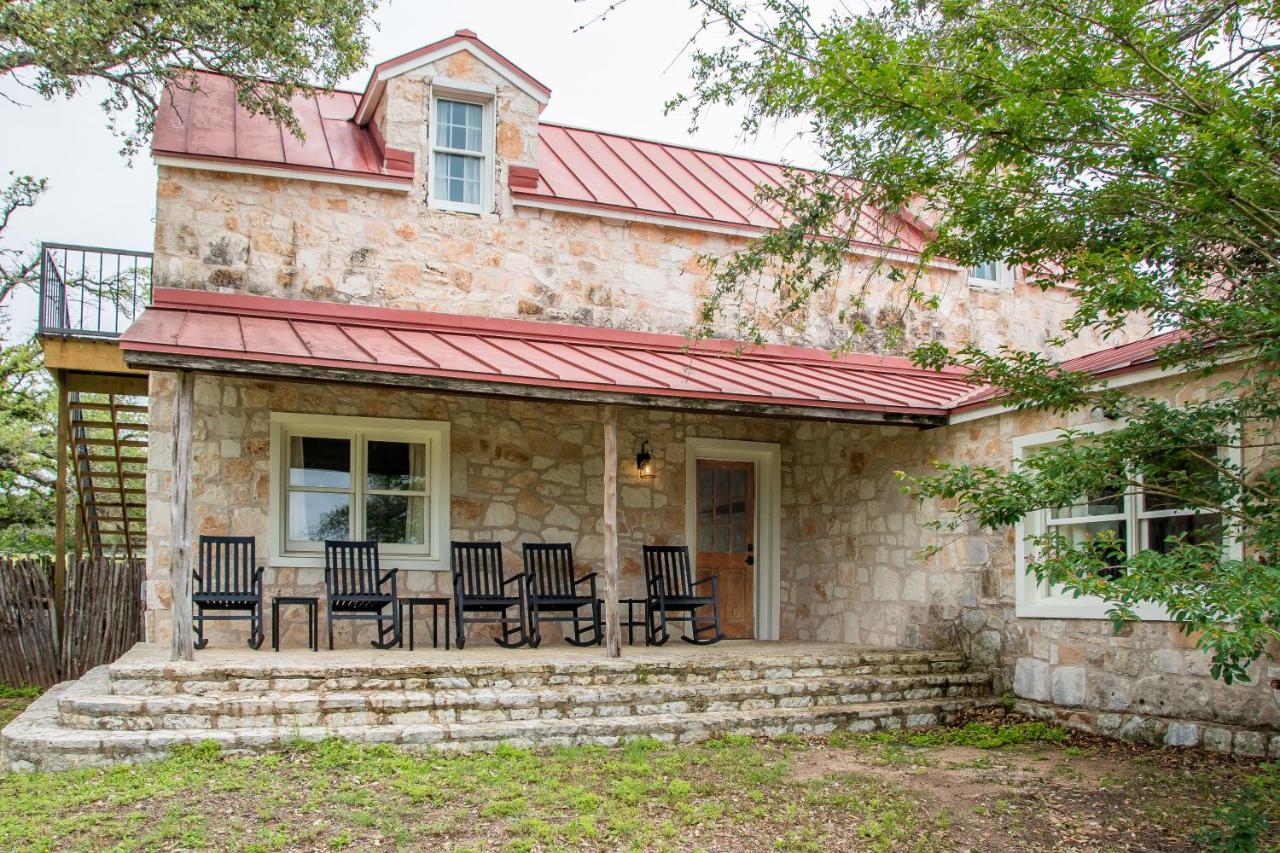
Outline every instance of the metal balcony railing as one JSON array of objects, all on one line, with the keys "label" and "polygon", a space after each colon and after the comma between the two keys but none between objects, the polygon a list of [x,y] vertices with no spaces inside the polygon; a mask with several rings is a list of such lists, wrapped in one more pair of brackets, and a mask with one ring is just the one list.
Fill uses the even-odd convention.
[{"label": "metal balcony railing", "polygon": [[152,288],[152,253],[54,243],[43,243],[41,251],[38,334],[59,337],[118,338],[150,301]]}]

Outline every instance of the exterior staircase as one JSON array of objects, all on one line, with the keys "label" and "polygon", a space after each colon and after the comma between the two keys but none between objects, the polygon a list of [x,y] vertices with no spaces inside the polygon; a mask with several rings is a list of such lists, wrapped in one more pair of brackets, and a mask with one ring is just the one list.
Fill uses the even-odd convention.
[{"label": "exterior staircase", "polygon": [[2,733],[3,767],[15,769],[51,769],[156,759],[176,745],[213,741],[232,752],[260,752],[296,738],[316,740],[335,735],[359,742],[395,743],[410,749],[476,750],[508,743],[524,746],[615,745],[627,738],[646,736],[669,742],[691,742],[724,733],[749,735],[810,734],[938,725],[973,707],[993,702],[989,673],[970,671],[962,655],[948,652],[888,651],[818,643],[771,653],[768,644],[752,644],[749,652],[691,654],[644,648],[618,660],[578,655],[427,653],[382,652],[379,656],[303,652],[242,654],[234,660],[170,664],[160,648],[141,645],[115,663],[47,693]]},{"label": "exterior staircase", "polygon": [[72,392],[69,398],[73,475],[77,493],[82,547],[88,557],[121,556],[131,560],[145,555],[146,521],[147,408],[145,398],[128,396]]}]

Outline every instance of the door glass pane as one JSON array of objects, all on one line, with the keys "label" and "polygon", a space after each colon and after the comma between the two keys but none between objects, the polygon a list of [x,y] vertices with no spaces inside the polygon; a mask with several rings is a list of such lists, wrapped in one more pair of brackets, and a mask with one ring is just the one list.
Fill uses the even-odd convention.
[{"label": "door glass pane", "polygon": [[698,529],[698,550],[704,552],[709,552],[713,550],[713,528],[708,524],[700,522]]},{"label": "door glass pane", "polygon": [[718,523],[723,523],[729,521],[727,517],[731,510],[729,481],[731,472],[725,469],[716,469],[715,474],[715,515]]},{"label": "door glass pane", "polygon": [[387,544],[425,544],[425,501],[423,497],[398,495],[368,495],[366,499],[365,535],[368,539]]},{"label": "door glass pane", "polygon": [[730,541],[729,533],[730,529],[729,525],[721,524],[715,525],[715,542],[714,551],[721,553],[728,552]]},{"label": "door glass pane", "polygon": [[425,491],[426,445],[419,443],[384,441],[369,441],[367,445],[367,483],[369,489],[404,491]]},{"label": "door glass pane", "polygon": [[326,539],[349,539],[349,520],[350,496],[344,493],[304,492],[291,491],[288,497],[288,538],[292,541],[322,541]]},{"label": "door glass pane", "polygon": [[440,99],[437,103],[437,121],[436,146],[478,152],[482,152],[482,123],[483,109],[481,105]]},{"label": "door glass pane", "polygon": [[289,485],[298,487],[351,488],[351,463],[350,440],[340,438],[324,438],[295,436],[290,438],[289,473]]}]

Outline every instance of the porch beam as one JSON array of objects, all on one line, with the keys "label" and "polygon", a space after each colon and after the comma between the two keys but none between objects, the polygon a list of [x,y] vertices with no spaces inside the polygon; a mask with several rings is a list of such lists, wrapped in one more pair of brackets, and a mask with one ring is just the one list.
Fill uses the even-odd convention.
[{"label": "porch beam", "polygon": [[469,379],[276,362],[272,363],[140,350],[125,350],[125,360],[130,367],[166,370],[189,370],[219,374],[313,382],[355,384],[427,390],[440,392],[513,399],[586,404],[642,407],[674,411],[687,411],[802,420],[815,420],[875,426],[905,426],[926,429],[947,425],[947,416],[943,410],[925,413],[871,411],[720,399],[695,398],[497,382],[491,379]]},{"label": "porch beam", "polygon": [[172,423],[170,571],[172,633],[171,660],[194,660],[191,595],[192,566],[191,561],[191,528],[190,495],[192,459],[192,429],[194,376],[189,370],[176,373],[176,387],[173,402]]},{"label": "porch beam", "polygon": [[617,443],[617,416],[614,406],[605,406],[603,410],[604,434],[603,506],[604,534],[604,615],[606,630],[606,652],[608,658],[619,658],[621,654],[621,627],[619,623],[619,563],[617,525],[617,474],[618,466]]}]

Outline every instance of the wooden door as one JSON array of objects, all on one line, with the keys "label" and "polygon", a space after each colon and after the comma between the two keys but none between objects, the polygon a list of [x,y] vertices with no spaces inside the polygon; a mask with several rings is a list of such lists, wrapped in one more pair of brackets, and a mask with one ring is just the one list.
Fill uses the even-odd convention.
[{"label": "wooden door", "polygon": [[722,630],[727,638],[752,638],[754,634],[755,576],[755,466],[753,462],[708,460],[697,460],[697,495],[696,565],[699,578],[713,574],[718,575],[720,617]]}]

